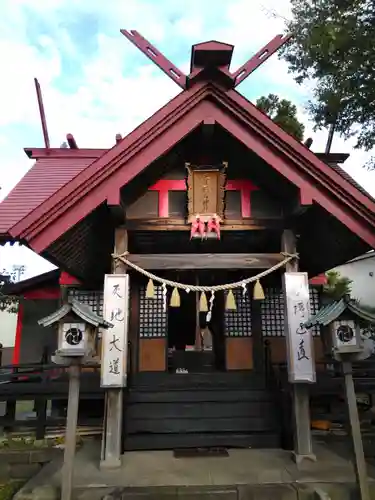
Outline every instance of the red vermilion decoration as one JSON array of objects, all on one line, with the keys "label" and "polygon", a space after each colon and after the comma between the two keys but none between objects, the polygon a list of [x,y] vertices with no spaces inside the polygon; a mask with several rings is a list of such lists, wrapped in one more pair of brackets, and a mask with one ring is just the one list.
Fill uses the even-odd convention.
[{"label": "red vermilion decoration", "polygon": [[196,238],[207,239],[213,236],[220,241],[220,217],[215,214],[214,216],[210,217],[206,223],[198,214],[191,224],[190,240]]},{"label": "red vermilion decoration", "polygon": [[[158,191],[158,217],[169,217],[169,202],[168,195],[169,191],[186,191],[186,182],[183,180],[175,180],[161,179],[148,189],[152,191]],[[225,188],[226,191],[240,191],[241,199],[241,216],[245,218],[251,217],[251,210],[250,195],[252,190],[258,190],[258,187],[256,186],[249,180],[243,179],[245,180],[227,180]]]},{"label": "red vermilion decoration", "polygon": [[216,214],[212,217],[211,217],[207,223],[207,236],[213,233],[216,234],[217,239],[220,240],[220,219]]},{"label": "red vermilion decoration", "polygon": [[204,239],[205,235],[205,225],[203,221],[201,219],[199,215],[197,215],[195,220],[192,222],[191,227],[190,239],[196,238],[197,237],[201,237],[199,238]]},{"label": "red vermilion decoration", "polygon": [[63,286],[66,285],[64,286],[80,285],[80,281],[66,272],[62,271],[61,272],[59,280],[59,284]]},{"label": "red vermilion decoration", "polygon": [[18,306],[17,319],[15,338],[15,342],[12,359],[12,364],[14,365],[18,365],[20,360],[21,342],[23,325],[24,307],[22,302],[20,301]]}]

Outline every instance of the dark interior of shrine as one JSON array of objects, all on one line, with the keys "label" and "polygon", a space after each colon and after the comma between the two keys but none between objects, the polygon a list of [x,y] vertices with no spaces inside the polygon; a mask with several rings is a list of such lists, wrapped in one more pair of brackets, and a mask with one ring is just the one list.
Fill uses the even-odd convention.
[{"label": "dark interior of shrine", "polygon": [[[189,367],[189,371],[196,372],[211,370],[225,371],[225,299],[224,292],[220,291],[216,292],[210,320],[207,320],[207,311],[199,311],[199,300],[200,294],[192,291],[188,293],[183,290],[179,290],[180,302],[179,308],[170,306],[172,290],[170,288],[167,295],[168,307],[168,325],[167,323],[169,356],[175,360],[169,360],[170,371],[174,371],[178,368]],[[240,275],[222,272],[206,271],[202,272],[188,273],[174,273],[173,279],[183,283],[192,283],[192,276],[196,277],[194,282],[206,285],[222,284],[234,281]],[[201,340],[196,337],[207,327],[212,338],[212,351],[208,352],[194,350],[194,346]],[[208,305],[211,294],[207,294]]]}]

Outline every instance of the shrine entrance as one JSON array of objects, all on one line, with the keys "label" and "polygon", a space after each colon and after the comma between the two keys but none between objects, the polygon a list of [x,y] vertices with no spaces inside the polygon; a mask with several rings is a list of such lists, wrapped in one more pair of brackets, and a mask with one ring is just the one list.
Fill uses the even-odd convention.
[{"label": "shrine entrance", "polygon": [[224,332],[225,328],[224,297],[222,293],[217,293],[209,321],[207,319],[207,312],[200,311],[200,294],[196,292],[180,293],[180,302],[178,307],[174,307],[169,293],[168,302],[167,334],[168,344],[168,372],[173,373],[201,373],[215,371],[225,371],[225,337]]}]

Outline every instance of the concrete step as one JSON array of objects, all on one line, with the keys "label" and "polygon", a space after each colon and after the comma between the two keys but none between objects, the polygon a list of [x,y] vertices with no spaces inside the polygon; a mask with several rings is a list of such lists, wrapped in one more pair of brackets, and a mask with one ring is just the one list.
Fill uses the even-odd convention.
[{"label": "concrete step", "polygon": [[[251,485],[247,484],[235,485],[175,486],[143,487],[113,487],[99,486],[74,488],[72,499],[77,500],[216,500],[341,500],[356,500],[360,498],[356,485],[349,483],[321,483],[283,484],[265,484]],[[15,495],[14,500],[59,500],[61,495],[60,488],[45,485],[31,488],[27,484]],[[375,500],[375,491],[374,484],[372,484],[370,499]]]},{"label": "concrete step", "polygon": [[[105,495],[101,500],[201,500],[285,500],[299,500],[297,489],[291,485],[250,485],[228,486],[202,486],[139,488],[128,488],[116,491],[111,494]],[[303,495],[303,500],[315,500],[312,491],[310,496]]]}]

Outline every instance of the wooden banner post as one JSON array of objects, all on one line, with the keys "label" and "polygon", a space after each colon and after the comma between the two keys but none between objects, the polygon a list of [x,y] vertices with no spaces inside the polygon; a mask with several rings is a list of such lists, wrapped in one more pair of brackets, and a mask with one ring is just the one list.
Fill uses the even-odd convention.
[{"label": "wooden banner post", "polygon": [[[298,273],[298,261],[293,261],[286,265],[286,272],[283,278],[283,287],[285,311],[284,312],[285,331],[287,350],[289,383],[292,383],[295,439],[294,450],[294,459],[298,465],[306,459],[316,461],[312,448],[309,395],[309,384],[316,381],[315,365],[312,335],[303,325],[310,317],[310,303],[308,277],[306,273]],[[282,251],[290,253],[296,253],[295,236],[291,230],[284,230],[282,244]]]},{"label": "wooden banner post", "polygon": [[62,468],[61,489],[61,500],[70,500],[72,496],[74,466],[74,462],[76,446],[76,435],[78,414],[79,402],[80,378],[80,361],[78,358],[77,363],[74,359],[68,369],[69,375],[68,405],[67,408],[67,418],[65,439],[64,460]]},{"label": "wooden banner post", "polygon": [[[105,468],[116,468],[121,466],[122,436],[123,394],[123,388],[127,383],[127,356],[130,288],[129,281],[129,276],[126,272],[126,266],[118,260],[113,263],[113,274],[105,276],[104,289],[104,319],[112,318],[113,328],[109,331],[103,332],[102,345],[101,378],[101,386],[106,388],[105,409],[103,428],[101,458],[100,467]],[[127,231],[123,228],[117,228],[115,234],[115,254],[121,254],[127,250]]]},{"label": "wooden banner post", "polygon": [[107,388],[105,417],[101,463],[101,467],[111,468],[121,466],[122,420],[122,392],[127,383],[127,350],[129,295],[129,275],[125,274],[105,275],[104,296],[104,318],[112,318],[113,328],[103,332],[102,345],[101,378],[101,386]]}]

